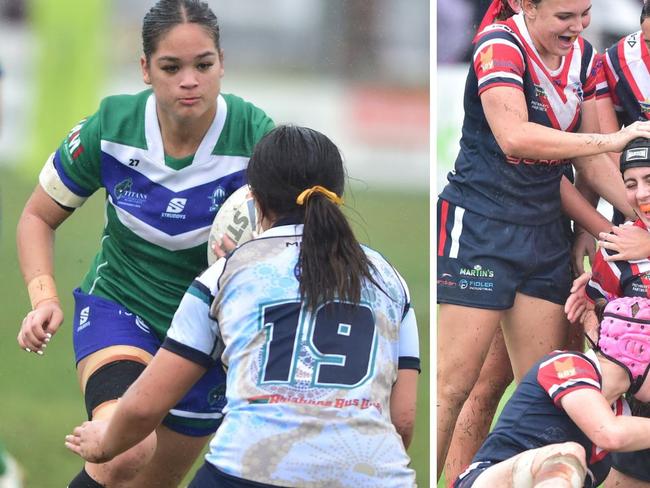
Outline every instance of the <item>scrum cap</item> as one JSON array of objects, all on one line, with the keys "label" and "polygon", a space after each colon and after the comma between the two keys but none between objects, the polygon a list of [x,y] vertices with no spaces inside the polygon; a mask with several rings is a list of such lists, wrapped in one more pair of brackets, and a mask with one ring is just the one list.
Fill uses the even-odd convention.
[{"label": "scrum cap", "polygon": [[622,366],[628,373],[631,384],[629,392],[633,394],[637,393],[643,384],[650,368],[650,299],[639,297],[625,297],[613,300],[606,305],[599,329],[598,349],[607,358]]},{"label": "scrum cap", "polygon": [[620,160],[620,169],[622,175],[626,169],[636,167],[645,167],[650,166],[650,139],[644,138],[636,138],[627,144],[621,153]]}]

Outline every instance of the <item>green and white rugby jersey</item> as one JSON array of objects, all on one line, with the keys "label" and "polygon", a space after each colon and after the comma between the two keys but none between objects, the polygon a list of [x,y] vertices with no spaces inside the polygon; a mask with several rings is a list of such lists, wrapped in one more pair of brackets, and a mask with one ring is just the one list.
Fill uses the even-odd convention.
[{"label": "green and white rugby jersey", "polygon": [[100,187],[106,190],[105,224],[100,249],[81,285],[82,291],[118,302],[143,319],[162,340],[185,290],[199,272],[207,267],[206,246],[210,226],[218,209],[228,196],[245,183],[245,170],[254,146],[263,135],[273,128],[273,122],[262,110],[234,95],[223,94],[218,97],[218,107],[215,119],[193,157],[174,161],[165,157],[156,111],[156,100],[150,89],[135,95],[112,96],[103,100],[97,112],[74,127],[59,148],[48,160],[40,175],[40,184],[53,199],[65,207],[77,208]]}]

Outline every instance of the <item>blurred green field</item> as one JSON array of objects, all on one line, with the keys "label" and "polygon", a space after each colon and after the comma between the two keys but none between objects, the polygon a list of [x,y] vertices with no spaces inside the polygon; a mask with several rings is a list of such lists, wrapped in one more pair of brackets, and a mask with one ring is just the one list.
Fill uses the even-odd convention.
[{"label": "blurred green field", "polygon": [[[63,487],[80,469],[81,461],[64,448],[64,436],[76,425],[85,419],[82,397],[78,389],[73,358],[69,319],[72,315],[71,290],[77,286],[98,246],[103,220],[103,195],[95,195],[59,229],[56,240],[56,277],[66,320],[43,357],[25,353],[18,348],[15,338],[21,321],[30,306],[17,262],[15,244],[15,227],[22,208],[36,181],[36,176],[30,182],[9,171],[0,169],[0,260],[1,266],[0,293],[3,316],[0,332],[0,439],[25,468],[27,488]],[[429,198],[427,193],[391,193],[357,185],[346,196],[346,205],[355,211],[347,212],[360,240],[381,251],[400,271],[408,283],[418,318],[423,373],[420,377],[417,420],[414,441],[409,451],[418,475],[419,487],[429,486],[429,257]]]}]

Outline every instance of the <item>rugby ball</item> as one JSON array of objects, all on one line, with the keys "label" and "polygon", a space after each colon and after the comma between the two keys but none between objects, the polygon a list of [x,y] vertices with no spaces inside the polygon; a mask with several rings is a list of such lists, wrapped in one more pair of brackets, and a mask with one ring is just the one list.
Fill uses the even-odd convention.
[{"label": "rugby ball", "polygon": [[208,264],[211,265],[218,259],[212,250],[213,243],[219,240],[223,235],[227,235],[238,245],[250,240],[254,238],[257,234],[257,213],[252,195],[248,185],[244,185],[229,196],[219,209],[212,224],[209,234],[207,250],[207,256]]}]

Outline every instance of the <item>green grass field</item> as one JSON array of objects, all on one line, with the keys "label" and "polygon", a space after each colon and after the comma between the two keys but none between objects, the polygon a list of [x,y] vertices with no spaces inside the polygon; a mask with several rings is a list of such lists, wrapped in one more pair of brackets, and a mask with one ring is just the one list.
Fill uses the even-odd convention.
[{"label": "green grass field", "polygon": [[[25,353],[17,347],[16,337],[22,318],[29,308],[29,302],[17,263],[15,244],[15,227],[22,208],[37,179],[27,181],[6,170],[0,170],[0,260],[1,266],[0,293],[3,316],[0,332],[0,439],[25,468],[27,488],[63,487],[80,469],[81,461],[64,448],[64,436],[76,425],[85,419],[83,400],[78,388],[73,358],[69,320],[72,315],[71,291],[80,281],[97,249],[103,221],[103,195],[95,195],[58,230],[56,241],[56,277],[66,319],[58,334],[54,337],[43,357]],[[418,317],[423,373],[420,377],[417,421],[414,441],[409,451],[418,475],[418,486],[429,487],[429,239],[429,199],[426,193],[386,193],[370,187],[356,187],[346,197],[346,204],[357,212],[348,213],[360,240],[379,250],[397,267],[408,282]]]}]

